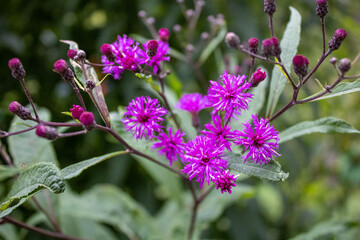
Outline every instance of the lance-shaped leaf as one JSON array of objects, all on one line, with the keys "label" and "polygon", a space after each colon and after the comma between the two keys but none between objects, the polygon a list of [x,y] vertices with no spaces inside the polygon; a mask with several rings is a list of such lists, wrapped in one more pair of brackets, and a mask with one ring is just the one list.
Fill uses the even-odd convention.
[{"label": "lance-shaped leaf", "polygon": [[[290,6],[291,13],[290,20],[287,26],[280,44],[282,51],[281,55],[281,59],[289,74],[291,71],[292,60],[294,56],[295,56],[300,39],[301,23],[301,17],[298,11],[294,8]],[[267,109],[267,115],[273,113],[277,104],[279,97],[283,90],[288,79],[282,72],[276,64],[273,70],[272,75],[269,95]]]},{"label": "lance-shaped leaf", "polygon": [[351,133],[360,134],[360,132],[351,126],[350,124],[343,120],[332,117],[328,117],[320,119],[313,121],[307,121],[299,123],[281,132],[279,135],[280,140],[279,143],[282,143],[288,141],[297,137],[313,133],[336,133],[334,132],[343,133]]},{"label": "lance-shaped leaf", "polygon": [[282,180],[283,181],[288,178],[289,174],[281,170],[281,166],[277,161],[273,160],[271,161],[267,164],[263,164],[261,165],[259,164],[246,161],[245,163],[240,154],[230,153],[228,153],[229,159],[229,165],[230,169],[243,173],[247,175],[267,179],[267,180],[278,181]]},{"label": "lance-shaped leaf", "polygon": [[[103,120],[107,126],[110,126],[111,121],[109,113],[105,99],[103,93],[102,88],[100,84],[98,86],[99,81],[95,70],[91,65],[85,64],[86,71],[88,75],[88,76],[96,85],[96,86],[92,91],[92,96],[89,94],[97,108]],[[80,65],[76,62],[70,58],[70,62],[74,69],[76,77],[81,83],[84,87],[87,80],[82,70]],[[61,40],[62,43],[68,44],[70,49],[72,49],[79,50],[78,45],[76,42],[68,40]]]},{"label": "lance-shaped leaf", "polygon": [[[312,101],[316,101],[326,99],[335,97],[360,91],[360,79],[358,79],[352,82],[344,82],[339,84],[332,89],[331,92],[324,95]],[[304,99],[304,100],[309,99],[323,92],[324,91],[321,91],[317,93]]]},{"label": "lance-shaped leaf", "polygon": [[101,156],[82,161],[78,163],[70,165],[61,170],[61,171],[63,175],[64,179],[70,179],[79,176],[82,172],[88,168],[104,161],[113,157],[129,153],[126,151],[118,151]]},{"label": "lance-shaped leaf", "polygon": [[64,192],[65,188],[65,182],[60,171],[54,164],[47,162],[41,162],[33,165],[23,170],[15,181],[6,199],[0,206],[0,218],[5,216],[12,212],[16,208],[32,196],[40,191],[45,188],[46,188],[55,193],[60,193]]}]

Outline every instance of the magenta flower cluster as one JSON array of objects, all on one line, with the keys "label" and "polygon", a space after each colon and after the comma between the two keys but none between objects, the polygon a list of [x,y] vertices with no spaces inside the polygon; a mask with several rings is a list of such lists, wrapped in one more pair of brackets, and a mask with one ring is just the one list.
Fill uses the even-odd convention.
[{"label": "magenta flower cluster", "polygon": [[169,47],[168,43],[161,41],[157,42],[159,43],[155,56],[149,56],[147,53],[148,47],[148,43],[156,40],[151,40],[148,42],[141,45],[129,37],[125,35],[117,37],[117,41],[111,44],[104,44],[101,49],[101,51],[104,55],[102,56],[101,61],[105,66],[103,68],[103,72],[110,74],[116,79],[120,79],[123,72],[127,70],[136,72],[140,70],[139,67],[140,65],[145,64],[152,67],[155,74],[157,74],[159,67],[161,61],[170,61],[169,52]]}]

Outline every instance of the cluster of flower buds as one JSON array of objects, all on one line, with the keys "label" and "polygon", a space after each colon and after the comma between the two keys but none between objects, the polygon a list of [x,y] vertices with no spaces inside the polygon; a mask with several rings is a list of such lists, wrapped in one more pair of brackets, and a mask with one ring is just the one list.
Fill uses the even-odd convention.
[{"label": "cluster of flower buds", "polygon": [[77,105],[73,105],[73,108],[70,108],[70,112],[71,112],[73,118],[80,121],[87,130],[91,130],[95,125],[95,121],[93,113],[85,111],[83,108]]},{"label": "cluster of flower buds", "polygon": [[19,103],[17,101],[13,101],[9,106],[9,111],[16,115],[23,120],[29,120],[33,119],[32,117],[29,109],[23,106]]}]

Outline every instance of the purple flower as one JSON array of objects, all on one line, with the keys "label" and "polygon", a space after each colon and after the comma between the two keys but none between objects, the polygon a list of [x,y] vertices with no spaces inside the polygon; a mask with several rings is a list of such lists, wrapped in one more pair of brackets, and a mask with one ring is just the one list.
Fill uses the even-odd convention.
[{"label": "purple flower", "polygon": [[70,112],[71,112],[73,118],[75,119],[79,119],[82,114],[84,111],[84,110],[81,106],[77,105],[73,105],[73,108],[70,108]]},{"label": "purple flower", "polygon": [[230,175],[228,170],[225,171],[216,175],[214,181],[216,185],[216,189],[221,189],[221,193],[227,192],[230,194],[232,193],[231,188],[237,185],[235,184],[236,180],[236,176],[234,175]]},{"label": "purple flower", "polygon": [[186,165],[184,167],[182,172],[188,174],[190,180],[196,176],[196,181],[200,183],[200,189],[205,181],[209,184],[210,180],[214,182],[214,177],[228,167],[227,165],[227,161],[222,158],[224,158],[223,151],[223,146],[214,144],[213,140],[202,135],[191,141],[185,146],[185,153],[182,157]]},{"label": "purple flower", "polygon": [[207,123],[206,122],[205,127],[208,131],[203,130],[201,133],[205,134],[207,137],[213,139],[214,142],[219,145],[223,145],[229,151],[231,151],[231,142],[228,140],[233,140],[234,138],[235,131],[231,131],[231,127],[227,125],[223,126],[222,127],[221,119],[220,115],[213,115],[212,118],[213,122],[213,126],[211,123]]},{"label": "purple flower", "polygon": [[113,66],[107,66],[103,67],[103,72],[106,73],[111,74],[115,79],[119,79],[124,70],[128,70],[133,71],[137,70],[139,64],[142,64],[147,60],[143,57],[145,52],[139,48],[139,44],[134,41],[133,39],[129,38],[125,35],[122,37],[118,36],[118,40],[111,44],[111,51],[114,59],[109,58],[105,55],[102,56],[101,61],[104,64],[116,64]]},{"label": "purple flower", "polygon": [[257,115],[252,115],[254,125],[253,129],[248,122],[244,123],[244,127],[243,131],[239,131],[236,136],[237,140],[233,143],[244,145],[245,151],[249,150],[247,154],[243,158],[245,163],[249,158],[252,162],[256,161],[256,163],[265,164],[272,160],[273,156],[280,156],[280,154],[276,152],[278,149],[278,143],[279,139],[278,135],[278,131],[275,130],[273,126],[271,126],[267,119],[260,118],[260,121],[258,120]]},{"label": "purple flower", "polygon": [[228,118],[233,116],[233,114],[241,114],[241,110],[244,109],[244,110],[248,108],[248,104],[253,95],[253,94],[245,92],[251,88],[251,84],[245,81],[246,75],[240,76],[241,75],[236,76],[231,74],[229,74],[225,71],[223,75],[221,75],[218,82],[210,81],[210,86],[208,90],[208,98],[210,102],[212,107],[214,107],[212,114],[215,114],[222,111],[225,111],[225,117]]},{"label": "purple flower", "polygon": [[205,95],[203,98],[202,94],[198,93],[192,93],[190,94],[186,94],[181,97],[179,101],[176,105],[175,107],[179,109],[187,111],[191,113],[191,114],[195,114],[199,112],[201,110],[210,106],[209,105],[208,99]]},{"label": "purple flower", "polygon": [[158,150],[159,154],[162,155],[166,155],[166,157],[169,161],[169,165],[171,166],[173,162],[173,161],[177,161],[177,155],[180,155],[184,149],[185,143],[184,144],[182,138],[185,134],[186,133],[182,133],[179,128],[173,136],[172,128],[168,128],[168,135],[162,132],[156,137],[159,141],[160,142],[155,142],[152,148],[160,148],[162,149]]},{"label": "purple flower", "polygon": [[126,130],[132,132],[133,136],[137,139],[141,139],[145,136],[145,139],[152,139],[155,132],[160,132],[162,127],[161,125],[164,120],[162,116],[166,114],[168,111],[161,107],[159,101],[156,99],[152,99],[149,97],[145,97],[141,96],[143,97],[138,97],[132,100],[126,108],[127,111],[124,114],[123,124]]},{"label": "purple flower", "polygon": [[159,41],[158,42],[159,45],[158,46],[155,55],[151,57],[147,55],[149,43],[153,43],[150,41],[154,41],[155,40],[151,40],[146,43],[143,44],[144,50],[146,50],[141,52],[141,57],[147,60],[143,61],[146,62],[149,66],[153,67],[153,70],[155,74],[157,74],[159,69],[159,66],[160,62],[164,61],[168,61],[170,60],[170,56],[165,56],[169,54],[169,46],[167,42]]}]

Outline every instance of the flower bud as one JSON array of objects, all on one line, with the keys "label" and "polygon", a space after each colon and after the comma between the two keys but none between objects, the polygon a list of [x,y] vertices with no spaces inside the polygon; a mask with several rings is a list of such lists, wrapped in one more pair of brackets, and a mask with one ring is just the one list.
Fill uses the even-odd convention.
[{"label": "flower bud", "polygon": [[262,41],[261,52],[262,50],[262,55],[268,58],[268,57],[273,56],[273,41],[270,39],[265,39]]},{"label": "flower bud", "polygon": [[8,61],[8,65],[12,73],[12,76],[16,79],[20,81],[24,80],[26,73],[21,62],[18,58],[13,58]]},{"label": "flower bud", "polygon": [[159,28],[158,35],[161,41],[167,42],[169,38],[169,30],[166,28],[161,28],[160,30]]},{"label": "flower bud", "polygon": [[23,120],[31,120],[32,118],[31,114],[29,109],[23,106],[19,103],[16,101],[14,101],[10,103],[9,107],[9,111],[16,115]]},{"label": "flower bud", "polygon": [[78,50],[77,54],[75,58],[75,60],[84,61],[85,61],[86,57],[86,55],[85,51],[82,50]]},{"label": "flower bud", "polygon": [[344,58],[340,60],[339,63],[338,67],[341,72],[344,73],[348,72],[350,70],[351,66],[351,60],[347,58]]},{"label": "flower bud", "polygon": [[147,47],[147,52],[146,52],[149,57],[151,58],[155,56],[157,52],[157,50],[159,46],[159,45],[158,41],[154,40],[150,40],[149,42],[148,40]]},{"label": "flower bud", "polygon": [[328,12],[328,5],[327,0],[317,0],[316,3],[316,15],[322,18],[325,17]]},{"label": "flower bud", "polygon": [[70,59],[74,59],[75,58],[77,54],[77,50],[73,49],[69,49],[67,53],[67,55]]},{"label": "flower bud", "polygon": [[80,117],[79,119],[81,123],[85,126],[85,128],[89,130],[93,128],[95,124],[94,116],[93,113],[89,112],[83,112]]},{"label": "flower bud", "polygon": [[59,73],[64,80],[70,82],[72,82],[74,78],[74,74],[73,72],[68,66],[65,60],[61,59],[58,59],[54,64],[54,72],[55,72]]},{"label": "flower bud", "polygon": [[71,112],[73,118],[75,119],[79,119],[81,115],[84,111],[84,109],[78,105],[73,105],[73,108],[70,108],[70,112]]},{"label": "flower bud", "polygon": [[330,58],[329,62],[334,65],[337,63],[337,58],[335,57],[331,57],[333,58]]},{"label": "flower bud", "polygon": [[92,91],[95,87],[96,85],[94,81],[90,79],[88,79],[87,81],[86,79],[85,86],[88,91]]},{"label": "flower bud", "polygon": [[262,73],[261,68],[260,68],[256,70],[253,75],[250,81],[251,85],[252,83],[251,87],[255,87],[266,78],[266,73],[264,70]]},{"label": "flower bud", "polygon": [[273,42],[273,56],[277,57],[280,56],[280,55],[282,51],[280,47],[280,45],[279,40],[275,37],[271,38],[271,39]]},{"label": "flower bud", "polygon": [[274,15],[273,14],[276,10],[276,5],[275,0],[264,0],[264,12],[270,15]]},{"label": "flower bud", "polygon": [[50,140],[54,140],[58,137],[58,133],[56,129],[57,128],[49,127],[51,126],[47,126],[40,124],[39,124],[36,129],[36,135],[43,138]]},{"label": "flower bud", "polygon": [[238,48],[240,44],[240,38],[236,34],[232,32],[228,32],[225,37],[225,41],[228,46],[232,48]]},{"label": "flower bud", "polygon": [[142,10],[138,12],[138,16],[141,18],[145,18],[146,16],[146,12],[143,10]]},{"label": "flower bud", "polygon": [[308,69],[309,62],[307,58],[305,56],[301,55],[296,55],[293,59],[293,65],[294,71],[299,77],[303,77],[306,76]]},{"label": "flower bud", "polygon": [[330,40],[328,44],[330,52],[331,51],[333,51],[339,48],[342,42],[346,37],[347,36],[347,32],[345,30],[341,29],[337,29],[334,34]]},{"label": "flower bud", "polygon": [[115,56],[113,52],[112,45],[110,44],[103,44],[100,49],[101,53],[105,55],[110,62],[115,62]]},{"label": "flower bud", "polygon": [[249,50],[250,52],[256,54],[258,53],[258,39],[256,38],[251,38],[248,40]]},{"label": "flower bud", "polygon": [[182,30],[182,26],[178,24],[174,25],[173,28],[174,32],[180,32]]}]

